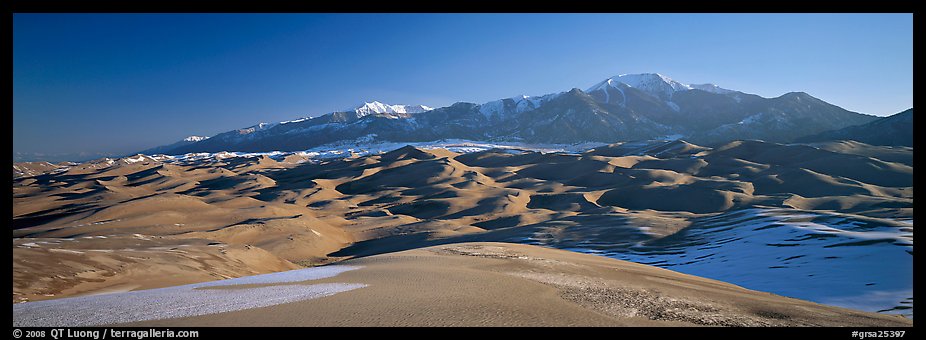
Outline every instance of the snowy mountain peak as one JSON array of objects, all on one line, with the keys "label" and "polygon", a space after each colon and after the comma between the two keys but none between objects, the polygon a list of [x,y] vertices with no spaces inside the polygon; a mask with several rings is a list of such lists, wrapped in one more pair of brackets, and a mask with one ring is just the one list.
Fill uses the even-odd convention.
[{"label": "snowy mountain peak", "polygon": [[198,136],[192,135],[194,136],[190,136],[183,139],[183,141],[188,142],[198,142],[210,138],[206,136]]},{"label": "snowy mountain peak", "polygon": [[669,99],[674,92],[693,89],[689,85],[681,83],[658,73],[645,73],[641,74],[624,74],[609,78],[589,89],[589,92],[609,87],[618,87],[619,83],[631,87],[664,99]]},{"label": "snowy mountain peak", "polygon": [[608,88],[618,88],[619,84],[634,88],[663,99],[669,99],[676,92],[696,89],[719,94],[728,94],[736,91],[721,88],[713,84],[706,84],[690,85],[679,82],[659,73],[642,73],[640,74],[624,74],[609,78],[589,88],[587,92],[591,92]]},{"label": "snowy mountain peak", "polygon": [[432,110],[433,108],[423,105],[391,105],[382,103],[378,101],[374,101],[370,102],[366,102],[358,107],[346,110],[356,112],[358,117],[365,116],[371,114],[408,114],[419,113]]},{"label": "snowy mountain peak", "polygon": [[644,87],[649,85],[662,83],[667,84],[678,90],[690,89],[691,88],[687,85],[676,81],[666,76],[659,73],[644,73],[640,74],[624,74],[617,76],[618,80],[619,81],[634,87]]}]

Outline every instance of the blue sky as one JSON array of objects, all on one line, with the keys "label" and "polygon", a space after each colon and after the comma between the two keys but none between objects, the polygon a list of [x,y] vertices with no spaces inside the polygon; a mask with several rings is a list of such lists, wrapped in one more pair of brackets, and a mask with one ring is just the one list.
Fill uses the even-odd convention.
[{"label": "blue sky", "polygon": [[437,107],[463,101],[479,103],[523,94],[536,95],[588,87],[608,77],[625,73],[658,72],[684,83],[714,83],[726,88],[772,97],[799,90],[850,110],[884,116],[912,107],[913,21],[911,14],[337,14],[18,14],[14,16],[14,152],[72,153],[83,152],[126,153],[173,142],[189,135],[210,135],[263,122],[273,122],[318,115],[373,100],[396,104],[423,104]]}]

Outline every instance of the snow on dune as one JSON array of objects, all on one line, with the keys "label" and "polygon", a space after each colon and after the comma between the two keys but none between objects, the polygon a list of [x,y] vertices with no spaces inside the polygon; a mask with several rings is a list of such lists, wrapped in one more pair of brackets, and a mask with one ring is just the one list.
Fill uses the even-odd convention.
[{"label": "snow on dune", "polygon": [[[756,290],[833,305],[876,312],[913,315],[913,228],[905,223],[877,222],[846,215],[803,211],[791,209],[756,209],[730,212],[695,221],[693,225],[663,240],[626,246],[587,243],[548,245],[661,267],[684,273],[720,280]],[[527,243],[544,244],[538,239],[530,239]]]},{"label": "snow on dune", "polygon": [[343,272],[361,268],[356,266],[333,265],[187,285],[156,289],[20,303],[13,305],[13,327],[65,327],[92,326],[203,315],[263,307],[323,297],[367,286],[353,283],[298,284],[251,287],[236,287],[232,289],[208,289],[211,287],[279,283],[291,283],[333,277]]}]

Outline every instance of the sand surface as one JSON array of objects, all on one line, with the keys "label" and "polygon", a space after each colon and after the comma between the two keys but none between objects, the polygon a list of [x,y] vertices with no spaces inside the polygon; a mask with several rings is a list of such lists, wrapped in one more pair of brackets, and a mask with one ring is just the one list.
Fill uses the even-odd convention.
[{"label": "sand surface", "polygon": [[[446,244],[487,241],[536,244],[638,261],[785,295],[800,289],[794,285],[811,280],[816,288],[839,282],[840,290],[817,289],[803,298],[871,311],[912,315],[913,187],[912,148],[874,147],[855,142],[802,145],[785,145],[755,141],[737,141],[711,148],[678,141],[615,144],[572,154],[503,149],[467,153],[405,147],[382,154],[339,159],[236,157],[226,153],[177,158],[140,156],[72,164],[14,163],[13,194],[13,302],[52,300],[67,297],[160,288],[297,269],[349,260],[370,261],[377,255]],[[489,272],[475,275],[502,275],[491,279],[550,292],[576,282]],[[703,242],[716,242],[732,250],[753,249],[749,256],[710,257]],[[876,268],[853,266],[855,256],[890,262]],[[880,294],[890,288],[890,299],[850,304],[865,294]],[[742,223],[742,212],[780,215]],[[336,299],[378,289],[368,287],[319,299]],[[365,269],[340,275],[346,278],[377,270],[365,265]],[[749,269],[740,274],[723,270],[731,266]],[[842,269],[824,276],[818,274],[830,267]],[[686,251],[698,252],[696,258],[684,257]],[[571,301],[577,312],[587,306]],[[748,268],[745,260],[763,265]]]},{"label": "sand surface", "polygon": [[[235,326],[243,324],[265,326],[912,326],[912,321],[899,317],[826,306],[745,289],[732,285],[629,262],[533,246],[498,243],[463,243],[386,254],[348,261],[343,264],[362,267],[330,278],[308,282],[312,284],[333,283],[356,283],[365,287],[322,298],[218,314],[125,324],[133,326]],[[236,290],[230,286],[223,289]]]}]

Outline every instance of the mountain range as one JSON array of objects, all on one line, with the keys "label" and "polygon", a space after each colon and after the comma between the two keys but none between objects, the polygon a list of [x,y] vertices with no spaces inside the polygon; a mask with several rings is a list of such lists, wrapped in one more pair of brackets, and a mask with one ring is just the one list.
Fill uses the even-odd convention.
[{"label": "mountain range", "polygon": [[913,109],[912,108],[902,112],[870,122],[866,124],[851,126],[841,129],[823,132],[823,133],[803,137],[797,140],[800,142],[819,142],[835,140],[854,140],[872,145],[893,146],[913,146],[913,136],[912,132],[913,120]]},{"label": "mountain range", "polygon": [[574,88],[568,91],[538,96],[524,96],[501,99],[481,104],[459,102],[446,107],[434,108],[422,105],[388,105],[376,101],[319,116],[276,123],[262,123],[194,141],[184,141],[147,150],[141,153],[181,154],[199,152],[238,151],[242,152],[281,151],[297,151],[343,141],[374,142],[417,142],[456,139],[495,142],[546,143],[571,144],[585,142],[613,143],[626,141],[681,138],[694,143],[713,145],[733,140],[754,139],[772,142],[793,142],[805,137],[878,121],[879,117],[849,111],[802,92],[790,92],[778,97],[770,98],[723,88],[713,84],[685,84],[660,74],[646,73],[610,77],[585,90]]}]

